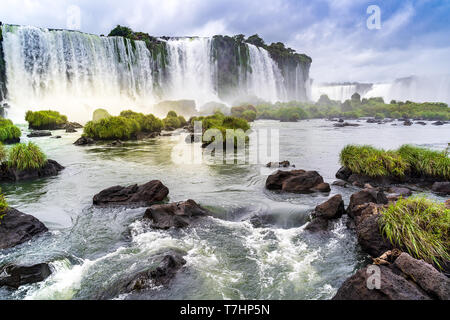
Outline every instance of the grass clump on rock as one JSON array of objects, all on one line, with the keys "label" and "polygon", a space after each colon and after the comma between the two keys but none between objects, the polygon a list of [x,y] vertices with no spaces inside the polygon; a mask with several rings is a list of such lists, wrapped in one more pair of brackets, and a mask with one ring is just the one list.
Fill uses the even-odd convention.
[{"label": "grass clump on rock", "polygon": [[0,221],[6,213],[9,207],[7,202],[3,194],[1,188],[0,191]]},{"label": "grass clump on rock", "polygon": [[450,159],[446,152],[434,151],[409,145],[405,145],[396,150],[389,150],[377,149],[368,145],[347,145],[342,150],[340,154],[340,163],[344,166],[350,169],[353,173],[362,174],[372,177],[402,177],[406,175],[437,177],[445,179],[450,179]]},{"label": "grass clump on rock", "polygon": [[406,250],[413,256],[417,258],[441,267],[442,262],[450,260],[450,239],[449,235],[450,219],[450,209],[446,208],[444,204],[437,203],[424,197],[411,197],[413,198],[401,199],[396,202],[389,205],[386,209],[382,210],[382,232],[393,245]]},{"label": "grass clump on rock", "polygon": [[16,126],[15,126],[11,120],[2,118],[0,116],[0,142],[16,142],[20,139],[21,133],[20,129]]},{"label": "grass clump on rock", "polygon": [[187,122],[183,116],[178,116],[176,112],[174,111],[169,111],[166,117],[162,120],[164,125],[164,129],[167,130],[171,130],[180,128],[188,124],[187,123]]},{"label": "grass clump on rock", "polygon": [[14,145],[9,151],[8,156],[8,166],[12,168],[22,171],[30,169],[39,169],[43,167],[47,162],[46,156],[36,144],[30,142],[27,144],[22,143]]},{"label": "grass clump on rock", "polygon": [[162,130],[163,124],[162,120],[156,117],[152,114],[144,115],[143,113],[139,113],[129,110],[128,110],[120,112],[120,116],[137,121],[139,125],[139,130],[145,132],[159,132]]},{"label": "grass clump on rock", "polygon": [[67,116],[63,115],[56,111],[48,110],[44,111],[27,111],[25,119],[29,124],[29,128],[38,130],[42,129],[49,130],[62,128],[63,125],[67,123]]},{"label": "grass clump on rock", "polygon": [[110,117],[104,118],[98,121],[91,121],[86,124],[84,128],[84,135],[94,139],[101,140],[113,140],[118,139],[123,140],[127,140],[131,138],[140,130],[140,126],[136,120],[128,118],[121,116],[112,116]]}]

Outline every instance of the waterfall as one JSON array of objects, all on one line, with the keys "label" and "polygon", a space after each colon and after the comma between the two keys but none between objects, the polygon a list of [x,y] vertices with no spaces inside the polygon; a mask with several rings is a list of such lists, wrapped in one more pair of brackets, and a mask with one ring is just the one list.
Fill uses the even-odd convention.
[{"label": "waterfall", "polygon": [[450,74],[445,75],[427,76],[415,76],[398,79],[389,83],[385,83],[375,84],[371,90],[365,94],[365,97],[383,97],[385,101],[389,103],[392,100],[404,101],[408,100],[416,102],[444,102],[450,105]]},{"label": "waterfall", "polygon": [[247,90],[248,95],[253,95],[269,102],[284,101],[286,97],[286,89],[280,70],[267,51],[252,44],[247,44],[249,51],[249,55],[250,67],[247,76]]},{"label": "waterfall", "polygon": [[217,38],[162,38],[154,40],[158,48],[154,50],[153,43],[128,39],[121,37],[107,37],[66,30],[53,30],[24,26],[2,25],[2,50],[5,63],[5,71],[0,70],[0,88],[6,88],[6,102],[11,106],[7,115],[15,121],[23,122],[25,111],[30,110],[53,109],[69,115],[71,120],[83,122],[90,119],[94,109],[104,108],[114,115],[128,108],[147,113],[152,112],[154,104],[162,100],[175,100],[188,99],[195,100],[197,107],[211,101],[233,103],[238,98],[254,97],[271,102],[293,100],[306,100],[308,96],[309,66],[296,62],[275,61],[266,49],[229,39],[223,44],[216,43]]},{"label": "waterfall", "polygon": [[175,39],[167,41],[168,58],[169,62],[168,67],[168,82],[164,90],[166,98],[171,100],[186,99],[190,99],[195,100],[200,105],[210,101],[219,101],[217,94],[217,69],[212,57],[212,38],[184,38],[182,39]]},{"label": "waterfall", "polygon": [[133,43],[129,40],[118,37],[104,37],[69,31],[52,31],[31,27],[3,26],[3,42],[8,94],[8,100],[14,107],[10,112],[36,109],[49,108],[64,112],[69,108],[73,119],[86,119],[86,112],[92,115],[92,110],[101,106],[107,106],[109,110],[119,111],[137,100],[144,102],[151,97],[153,88],[149,54],[144,42],[137,41]]}]

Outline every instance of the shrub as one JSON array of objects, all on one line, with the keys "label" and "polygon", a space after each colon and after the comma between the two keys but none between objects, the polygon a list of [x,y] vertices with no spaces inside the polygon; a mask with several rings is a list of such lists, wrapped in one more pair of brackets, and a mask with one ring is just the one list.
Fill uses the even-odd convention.
[{"label": "shrub", "polygon": [[7,156],[7,152],[3,144],[0,141],[0,165],[5,159],[6,161]]},{"label": "shrub", "polygon": [[6,200],[3,194],[1,188],[0,191],[0,221],[6,213],[7,209],[8,209],[8,205]]},{"label": "shrub", "polygon": [[21,132],[19,128],[13,124],[11,120],[2,118],[0,118],[0,142],[11,141],[19,139],[21,135]]},{"label": "shrub", "polygon": [[176,112],[174,111],[169,111],[166,117],[177,117],[178,116]]},{"label": "shrub", "polygon": [[163,122],[158,118],[151,114],[147,115],[145,115],[142,113],[137,113],[133,111],[129,110],[125,111],[121,111],[120,116],[137,121],[139,125],[139,130],[145,132],[160,132],[163,126]]},{"label": "shrub", "polygon": [[256,118],[256,112],[251,110],[247,110],[243,112],[241,116],[242,118],[249,122],[253,122]]},{"label": "shrub", "polygon": [[409,145],[403,145],[398,151],[401,157],[407,161],[410,165],[412,173],[416,175],[425,175],[432,176],[441,177],[445,179],[450,179],[450,159],[444,150],[444,152],[435,151]]},{"label": "shrub", "polygon": [[138,122],[134,119],[127,118],[122,116],[113,116],[106,118],[104,118],[98,121],[91,121],[86,124],[84,128],[84,135],[94,139],[102,140],[106,140],[121,139],[126,140],[136,135],[136,133],[140,131],[140,126]]},{"label": "shrub", "polygon": [[392,244],[401,248],[405,248],[414,257],[440,266],[442,262],[450,260],[449,248],[450,248],[449,228],[450,224],[450,209],[448,209],[442,204],[437,203],[423,197],[415,197],[406,199],[400,199],[382,211],[382,232]]},{"label": "shrub", "polygon": [[37,145],[31,142],[27,144],[22,143],[14,145],[9,151],[8,164],[9,167],[18,169],[19,170],[37,169],[41,168],[46,164],[47,160],[45,155]]},{"label": "shrub", "polygon": [[29,123],[29,127],[33,129],[39,129],[43,128],[48,129],[54,129],[61,125],[67,123],[67,116],[63,115],[56,111],[49,110],[47,111],[37,111],[35,112],[31,111],[27,111],[25,118],[25,120]]},{"label": "shrub", "polygon": [[172,111],[169,111],[166,118],[164,119],[163,120],[164,127],[166,130],[177,129],[182,127],[186,125],[188,123],[187,122],[184,117],[180,116],[178,116],[176,112]]},{"label": "shrub", "polygon": [[93,114],[93,120],[91,121],[98,121],[105,118],[111,117],[107,110],[103,109],[96,109]]},{"label": "shrub", "polygon": [[409,171],[409,164],[398,154],[394,151],[379,150],[367,145],[360,146],[354,145],[346,145],[340,153],[340,163],[355,173],[364,174],[371,177],[384,176],[403,176],[408,169]]}]

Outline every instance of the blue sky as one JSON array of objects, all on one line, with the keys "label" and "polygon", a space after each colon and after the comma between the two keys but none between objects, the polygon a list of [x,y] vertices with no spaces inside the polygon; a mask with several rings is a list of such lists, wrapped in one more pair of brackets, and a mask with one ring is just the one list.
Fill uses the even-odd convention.
[{"label": "blue sky", "polygon": [[[81,31],[106,35],[115,24],[127,25],[138,31],[144,31],[156,36],[161,35],[177,36],[190,35],[208,36],[216,34],[260,34],[268,43],[280,40],[300,52],[310,55],[314,59],[310,76],[319,82],[348,81],[383,81],[405,76],[450,73],[450,0],[435,1],[427,0],[408,1],[320,0],[313,1],[301,0],[163,0],[136,0],[132,1],[116,0],[39,0],[2,0],[0,4],[0,20],[7,23],[24,24],[53,28],[67,28],[68,10],[73,4],[81,10]],[[366,12],[368,5],[379,5],[381,12],[381,30],[369,30],[365,23],[369,16]]]}]

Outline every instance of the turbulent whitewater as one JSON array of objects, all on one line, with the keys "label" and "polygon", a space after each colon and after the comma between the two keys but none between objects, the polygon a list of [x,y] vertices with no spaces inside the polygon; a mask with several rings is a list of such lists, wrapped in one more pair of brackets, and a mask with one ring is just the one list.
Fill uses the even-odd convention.
[{"label": "turbulent whitewater", "polygon": [[94,108],[105,107],[115,114],[126,107],[149,113],[153,104],[161,100],[190,99],[195,100],[198,106],[210,101],[218,101],[232,104],[236,99],[257,98],[267,101],[308,100],[309,62],[293,64],[274,60],[266,49],[246,43],[242,46],[233,42],[227,47],[219,47],[220,36],[209,38],[170,38],[158,39],[163,50],[151,51],[144,41],[136,41],[120,37],[105,37],[73,31],[44,29],[27,26],[2,25],[2,53],[5,68],[0,71],[6,79],[0,87],[4,88],[2,95],[10,106],[9,116],[21,120],[26,110],[49,108],[73,115],[73,119],[87,120]]}]

